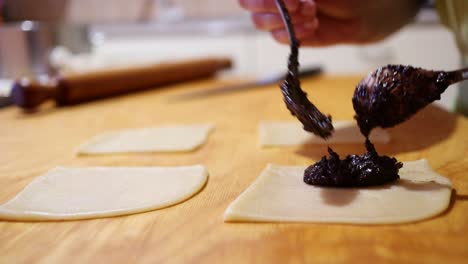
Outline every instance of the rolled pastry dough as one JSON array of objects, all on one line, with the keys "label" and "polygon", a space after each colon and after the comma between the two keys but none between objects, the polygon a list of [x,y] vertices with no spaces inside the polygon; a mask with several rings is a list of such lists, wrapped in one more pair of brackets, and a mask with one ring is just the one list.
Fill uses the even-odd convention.
[{"label": "rolled pastry dough", "polygon": [[426,160],[406,162],[400,172],[401,179],[396,182],[377,187],[359,188],[330,188],[311,186],[303,183],[303,174],[305,167],[283,167],[269,164],[256,181],[233,202],[228,206],[224,216],[225,221],[260,222],[312,222],[335,223],[370,224],[390,224],[417,221],[432,217],[444,211],[449,205],[451,193],[451,184],[450,180],[432,171]]},{"label": "rolled pastry dough", "polygon": [[107,133],[99,135],[77,149],[79,154],[100,154],[119,153],[142,152],[172,152],[191,151],[195,149],[205,142],[210,132],[214,128],[214,124],[202,124],[198,125],[174,125],[149,128],[126,130]]},{"label": "rolled pastry dough", "polygon": [[[362,143],[365,139],[360,132],[356,122],[350,121],[334,121],[333,123],[335,130],[333,134],[329,139],[325,140],[313,134],[303,130],[301,123],[294,121],[262,121],[259,125],[259,138],[261,146],[289,146],[307,144],[318,144],[341,143]],[[381,143],[388,143],[390,139],[389,135],[384,129],[376,128],[371,133],[370,138],[372,142]]]},{"label": "rolled pastry dough", "polygon": [[57,168],[35,179],[11,200],[0,206],[0,219],[13,220],[43,221],[50,220],[66,220],[96,218],[131,214],[148,211],[174,205],[187,199],[197,193],[206,183],[208,176],[207,170],[201,164],[196,166],[178,167],[103,167],[77,168]]}]

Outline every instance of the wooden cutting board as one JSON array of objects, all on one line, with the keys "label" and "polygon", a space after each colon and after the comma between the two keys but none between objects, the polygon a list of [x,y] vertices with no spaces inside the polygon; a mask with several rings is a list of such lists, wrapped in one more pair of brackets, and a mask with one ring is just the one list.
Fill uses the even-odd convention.
[{"label": "wooden cutting board", "polygon": [[[223,223],[223,212],[230,203],[250,185],[267,163],[290,165],[308,165],[325,154],[326,146],[317,146],[261,149],[258,145],[257,126],[260,120],[279,120],[292,119],[283,104],[279,89],[273,86],[249,91],[187,101],[174,102],[167,99],[174,95],[219,85],[221,81],[206,80],[159,90],[145,92],[67,108],[46,107],[36,114],[26,115],[16,108],[0,110],[0,204],[12,197],[37,176],[56,166],[174,166],[200,163],[208,166],[210,177],[207,186],[193,198],[176,206],[137,215],[82,221],[35,223],[13,222],[0,222],[0,263],[265,263],[315,263],[319,262],[356,263],[468,263],[468,167],[467,148],[468,120],[432,106],[427,108],[405,124],[389,130],[393,141],[386,145],[377,145],[379,152],[394,155],[403,161],[426,158],[437,172],[450,178],[455,189],[449,209],[438,217],[416,223],[397,225],[360,226],[332,224],[250,223]],[[217,124],[206,145],[194,152],[179,154],[146,154],[75,157],[74,151],[78,145],[98,133],[111,130],[154,126],[170,123],[196,123],[209,121]],[[304,87],[318,107],[336,119],[353,119],[351,96],[359,77],[340,77],[326,76],[305,81]],[[341,155],[364,152],[363,144],[333,145]]]}]

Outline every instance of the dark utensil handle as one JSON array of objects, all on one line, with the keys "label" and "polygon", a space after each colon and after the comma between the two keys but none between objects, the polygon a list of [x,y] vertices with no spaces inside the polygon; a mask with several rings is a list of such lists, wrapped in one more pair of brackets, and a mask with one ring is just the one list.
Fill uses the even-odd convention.
[{"label": "dark utensil handle", "polygon": [[323,71],[322,67],[318,66],[312,66],[310,67],[302,67],[299,72],[299,77],[302,78],[308,77],[315,76],[322,73]]}]

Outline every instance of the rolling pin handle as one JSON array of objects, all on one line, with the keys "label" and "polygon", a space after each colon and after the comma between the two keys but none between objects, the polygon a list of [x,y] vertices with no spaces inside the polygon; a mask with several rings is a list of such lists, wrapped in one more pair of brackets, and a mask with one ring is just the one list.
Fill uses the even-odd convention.
[{"label": "rolling pin handle", "polygon": [[14,82],[12,89],[11,96],[13,103],[22,108],[28,110],[32,110],[36,108],[44,102],[55,97],[55,92],[56,90],[54,85],[46,84],[41,84],[30,80],[26,78],[23,78]]}]

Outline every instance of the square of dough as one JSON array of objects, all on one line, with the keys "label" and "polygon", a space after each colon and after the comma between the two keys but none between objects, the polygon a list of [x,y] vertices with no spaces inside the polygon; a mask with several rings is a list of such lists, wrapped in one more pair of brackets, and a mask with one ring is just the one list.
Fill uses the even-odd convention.
[{"label": "square of dough", "polygon": [[88,219],[131,214],[153,210],[173,205],[188,199],[200,191],[208,179],[208,173],[205,167],[200,165],[180,167],[116,167],[56,168],[36,178],[14,197],[0,206],[0,219],[36,221]]},{"label": "square of dough", "polygon": [[79,147],[78,154],[85,154],[89,155],[98,154],[127,153],[150,152],[179,152],[192,151],[201,145],[206,141],[209,134],[215,126],[212,124],[201,124],[197,125],[172,125],[149,128],[135,129],[118,131],[106,133],[96,136],[88,142]]},{"label": "square of dough", "polygon": [[395,182],[380,186],[361,188],[338,188],[311,186],[303,182],[304,167],[292,167],[272,165],[268,165],[254,183],[229,205],[224,216],[225,221],[258,222],[307,222],[330,223],[373,224],[389,224],[411,222],[426,219],[438,215],[448,207],[452,189],[450,180],[432,171],[426,160],[405,162],[399,174],[402,178]]},{"label": "square of dough", "polygon": [[[334,121],[333,123],[335,130],[329,139],[325,140],[311,133],[304,130],[301,123],[297,121],[262,121],[259,125],[259,139],[261,147],[274,146],[290,146],[306,144],[319,144],[342,143],[362,143],[365,139],[360,132],[359,128],[355,121],[348,121],[342,120],[340,121]],[[384,130],[380,128],[376,128],[372,132],[370,136],[371,141],[375,143],[387,143],[391,140],[389,134]]]}]

